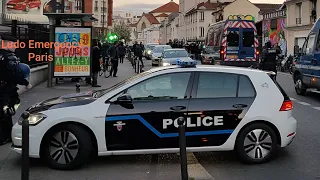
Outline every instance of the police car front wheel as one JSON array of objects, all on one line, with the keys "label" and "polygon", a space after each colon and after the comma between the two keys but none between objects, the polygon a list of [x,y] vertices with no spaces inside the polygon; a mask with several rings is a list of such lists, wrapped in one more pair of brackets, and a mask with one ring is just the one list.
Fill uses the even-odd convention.
[{"label": "police car front wheel", "polygon": [[238,155],[243,162],[248,163],[254,164],[259,163],[263,163],[269,161],[275,154],[277,150],[278,145],[277,142],[277,136],[274,130],[269,126],[263,123],[256,123],[250,125],[246,127],[239,133],[236,144],[235,149],[238,154]]},{"label": "police car front wheel", "polygon": [[59,125],[55,127],[47,132],[42,143],[41,156],[47,163],[51,168],[62,170],[69,170],[76,169],[88,162],[91,153],[92,147],[91,137],[89,133],[85,129],[78,125],[70,124]]}]

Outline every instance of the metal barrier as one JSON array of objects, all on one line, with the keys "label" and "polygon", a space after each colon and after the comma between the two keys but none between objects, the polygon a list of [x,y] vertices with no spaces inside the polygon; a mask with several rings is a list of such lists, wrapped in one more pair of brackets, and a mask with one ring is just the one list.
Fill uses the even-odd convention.
[{"label": "metal barrier", "polygon": [[29,172],[30,168],[29,157],[29,121],[28,119],[30,115],[29,112],[25,112],[21,115],[22,121],[22,156],[21,173],[21,180],[29,180]]},{"label": "metal barrier", "polygon": [[17,42],[25,44],[25,47],[17,48],[15,52],[16,52],[17,57],[19,57],[21,62],[25,63],[32,67],[43,65],[48,63],[42,59],[35,59],[29,60],[29,54],[32,53],[36,55],[48,55],[49,53],[49,48],[32,48],[30,40],[33,40],[34,44],[35,42],[40,43],[44,43],[49,42],[49,30],[47,26],[47,25],[42,24],[38,24],[27,22],[21,22],[16,20],[12,20],[10,21],[3,21],[3,22],[0,26],[0,36],[7,37],[11,37],[12,39],[16,39]]}]

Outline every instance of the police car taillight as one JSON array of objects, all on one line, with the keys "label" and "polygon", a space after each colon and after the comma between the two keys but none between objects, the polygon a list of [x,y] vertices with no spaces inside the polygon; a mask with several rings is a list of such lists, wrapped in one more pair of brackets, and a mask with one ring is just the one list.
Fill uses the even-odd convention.
[{"label": "police car taillight", "polygon": [[293,109],[293,105],[291,100],[285,100],[282,105],[279,111],[288,111]]}]

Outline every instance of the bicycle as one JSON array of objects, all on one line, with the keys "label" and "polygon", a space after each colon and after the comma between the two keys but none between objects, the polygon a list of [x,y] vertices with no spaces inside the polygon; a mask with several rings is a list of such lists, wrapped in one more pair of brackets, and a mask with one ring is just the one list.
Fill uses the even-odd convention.
[{"label": "bicycle", "polygon": [[99,76],[102,76],[103,73],[105,78],[107,78],[109,75],[110,70],[111,72],[111,67],[112,65],[110,59],[109,61],[109,57],[108,56],[103,64],[103,61],[100,61],[100,69],[101,69],[99,73]]}]

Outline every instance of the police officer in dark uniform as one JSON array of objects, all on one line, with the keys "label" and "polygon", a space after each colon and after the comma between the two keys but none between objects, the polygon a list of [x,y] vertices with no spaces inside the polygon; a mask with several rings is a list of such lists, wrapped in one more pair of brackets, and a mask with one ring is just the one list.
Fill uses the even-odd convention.
[{"label": "police officer in dark uniform", "polygon": [[19,62],[19,58],[15,55],[14,50],[10,49],[0,49],[0,109],[0,145],[6,144],[11,141],[11,132],[13,124],[11,118],[15,113],[16,107],[20,102],[17,85],[25,85],[29,90],[32,86],[26,78],[30,76],[30,67],[27,65]]},{"label": "police officer in dark uniform", "polygon": [[114,45],[110,47],[108,51],[110,56],[112,65],[109,76],[107,77],[117,77],[118,68],[118,64],[120,56],[118,45],[119,45],[119,42],[115,41],[117,42],[114,42]]},{"label": "police officer in dark uniform", "polygon": [[278,53],[276,49],[271,47],[271,43],[272,42],[268,41],[265,46],[265,47],[262,52],[262,56],[261,69],[267,71],[272,71],[276,73],[277,73],[277,67],[276,69],[277,62],[276,58],[278,54],[276,53]]}]

